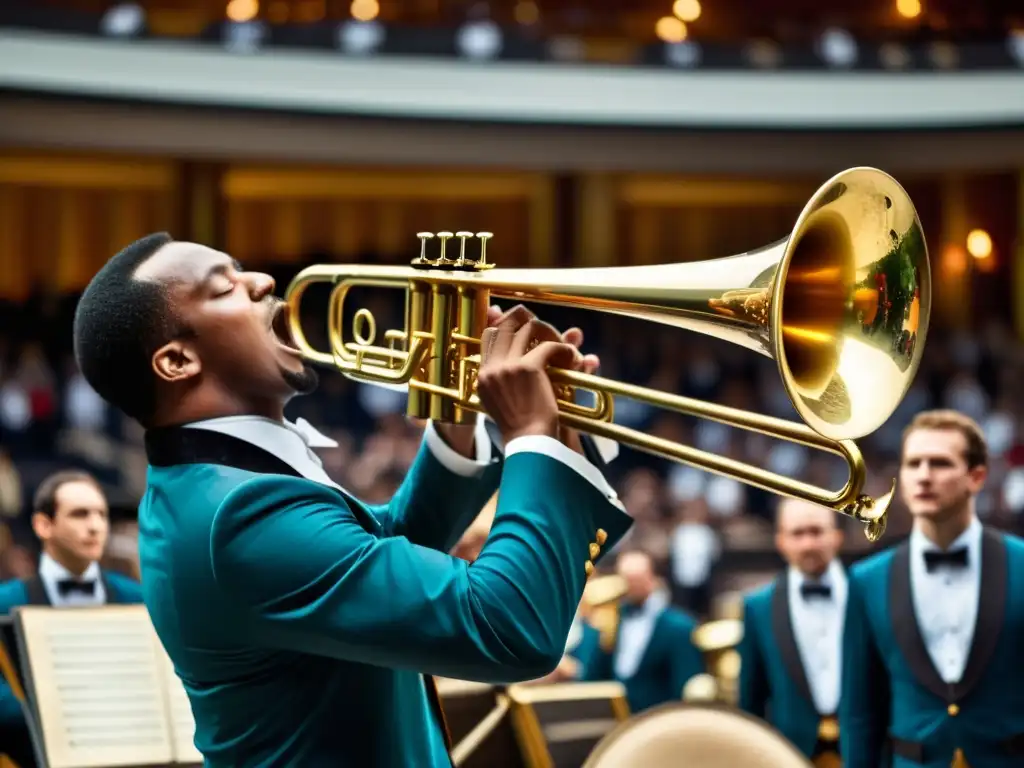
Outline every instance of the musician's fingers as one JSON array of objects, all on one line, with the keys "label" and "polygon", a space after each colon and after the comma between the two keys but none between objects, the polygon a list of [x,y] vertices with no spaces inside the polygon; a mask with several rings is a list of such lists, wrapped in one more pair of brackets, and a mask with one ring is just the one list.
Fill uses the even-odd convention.
[{"label": "musician's fingers", "polygon": [[493,357],[503,357],[508,355],[513,342],[523,327],[528,325],[534,319],[534,315],[522,305],[518,305],[507,312],[501,315],[494,327],[495,333],[494,340],[490,345],[489,353]]},{"label": "musician's fingers", "polygon": [[503,314],[501,308],[496,305],[492,305],[488,308],[487,315],[487,324],[489,327],[497,325]]},{"label": "musician's fingers", "polygon": [[557,330],[550,324],[535,318],[533,318],[516,332],[509,354],[514,357],[522,357],[532,348],[544,342],[561,342],[561,337]]},{"label": "musician's fingers", "polygon": [[581,329],[574,327],[569,329],[562,334],[562,341],[578,348],[582,345],[584,337]]}]

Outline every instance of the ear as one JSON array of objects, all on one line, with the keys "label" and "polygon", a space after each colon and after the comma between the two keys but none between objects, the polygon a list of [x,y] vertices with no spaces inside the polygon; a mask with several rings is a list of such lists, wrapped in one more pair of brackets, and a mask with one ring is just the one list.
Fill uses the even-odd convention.
[{"label": "ear", "polygon": [[54,522],[47,514],[41,512],[37,512],[32,515],[31,521],[33,530],[38,539],[43,542],[48,541],[52,534]]},{"label": "ear", "polygon": [[181,382],[196,376],[201,372],[201,362],[198,355],[194,349],[181,341],[176,340],[168,343],[155,352],[152,359],[153,370],[160,379],[167,382]]},{"label": "ear", "polygon": [[983,465],[979,465],[969,470],[968,474],[969,480],[969,485],[972,495],[979,493],[984,485],[987,478],[988,472],[987,467]]}]

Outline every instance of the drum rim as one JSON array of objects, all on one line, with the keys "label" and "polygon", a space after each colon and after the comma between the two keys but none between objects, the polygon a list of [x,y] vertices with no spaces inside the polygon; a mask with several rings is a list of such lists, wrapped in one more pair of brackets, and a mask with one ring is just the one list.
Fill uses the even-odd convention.
[{"label": "drum rim", "polygon": [[632,716],[618,724],[602,738],[588,756],[581,768],[596,768],[598,760],[609,751],[617,736],[641,722],[652,719],[665,712],[688,710],[716,711],[736,716],[758,727],[763,731],[774,738],[786,749],[790,752],[797,763],[801,763],[808,768],[813,768],[813,763],[788,739],[784,736],[780,730],[763,719],[728,704],[720,702],[697,702],[671,701],[654,706]]}]

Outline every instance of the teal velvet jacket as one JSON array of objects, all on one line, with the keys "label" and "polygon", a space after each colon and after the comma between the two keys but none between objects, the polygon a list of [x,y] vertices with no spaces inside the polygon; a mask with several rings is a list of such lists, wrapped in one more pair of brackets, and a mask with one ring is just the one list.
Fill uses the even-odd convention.
[{"label": "teal velvet jacket", "polygon": [[840,709],[841,750],[845,768],[879,768],[891,756],[893,768],[948,768],[958,747],[972,768],[1007,768],[1024,765],[1024,659],[1024,541],[986,528],[982,535],[980,600],[972,645],[961,681],[953,685],[945,684],[931,660],[917,623],[910,582],[910,551],[908,542],[871,557],[852,568],[844,637],[843,696]]},{"label": "teal velvet jacket", "polygon": [[[36,576],[26,580],[10,580],[0,584],[0,616],[7,616],[14,607],[29,605],[51,605],[50,600],[40,578]],[[119,573],[108,571],[100,571],[108,603],[129,604],[142,602],[142,594],[140,585],[132,579]],[[6,680],[0,677],[0,725],[11,727],[17,724],[24,725],[24,716],[22,708]],[[15,649],[7,649],[12,656],[16,653]],[[4,745],[0,743],[0,753]]]},{"label": "teal velvet jacket", "polygon": [[738,704],[741,709],[768,722],[809,758],[816,752],[820,720],[825,716],[836,716],[835,712],[819,713],[816,708],[794,633],[789,604],[789,575],[784,570],[775,581],[747,595],[744,600],[743,636],[739,649],[741,660]]},{"label": "teal velvet jacket", "polygon": [[600,647],[599,631],[590,626],[574,654],[581,666],[580,679],[586,681],[617,680],[624,685],[631,712],[637,713],[663,703],[681,700],[683,688],[692,677],[705,672],[706,667],[703,655],[692,642],[692,633],[698,624],[689,614],[669,605],[657,617],[647,645],[634,674],[624,679],[618,677],[614,670],[615,647],[607,651]]},{"label": "teal velvet jacket", "polygon": [[[425,445],[390,504],[370,507],[338,489],[303,478],[284,461],[244,440],[204,429],[172,428],[148,432],[149,482],[139,512],[144,599],[158,634],[184,684],[196,721],[195,743],[210,768],[390,768],[450,766],[446,732],[431,675],[501,684],[538,678],[556,667],[585,584],[590,545],[606,533],[605,551],[621,538],[632,521],[590,482],[566,464],[541,453],[521,452],[492,462],[479,478],[467,478],[447,470]],[[473,565],[446,554],[501,482],[491,536]]]}]

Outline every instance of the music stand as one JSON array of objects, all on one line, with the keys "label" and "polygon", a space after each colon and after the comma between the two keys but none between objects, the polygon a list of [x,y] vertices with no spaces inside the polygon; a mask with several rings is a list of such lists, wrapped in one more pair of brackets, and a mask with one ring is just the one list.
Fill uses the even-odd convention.
[{"label": "music stand", "polygon": [[572,682],[543,685],[535,684],[522,684],[510,686],[507,691],[511,706],[513,725],[528,768],[576,768],[581,765],[597,743],[630,715],[625,688],[620,682]]},{"label": "music stand", "polygon": [[0,672],[10,686],[13,693],[20,703],[37,765],[41,768],[47,768],[41,752],[41,741],[37,719],[25,691],[23,668],[23,659],[17,635],[14,617],[8,614],[0,617]]},{"label": "music stand", "polygon": [[191,713],[181,710],[185,692],[176,676],[142,605],[110,605],[98,607],[56,608],[45,606],[21,606],[11,610],[25,697],[24,705],[39,768],[132,768],[201,765],[201,759],[191,742]]},{"label": "music stand", "polygon": [[437,687],[443,706],[453,745],[451,755],[456,768],[525,768],[508,714],[509,704],[501,688],[489,684],[463,681],[446,678],[437,678]]}]

